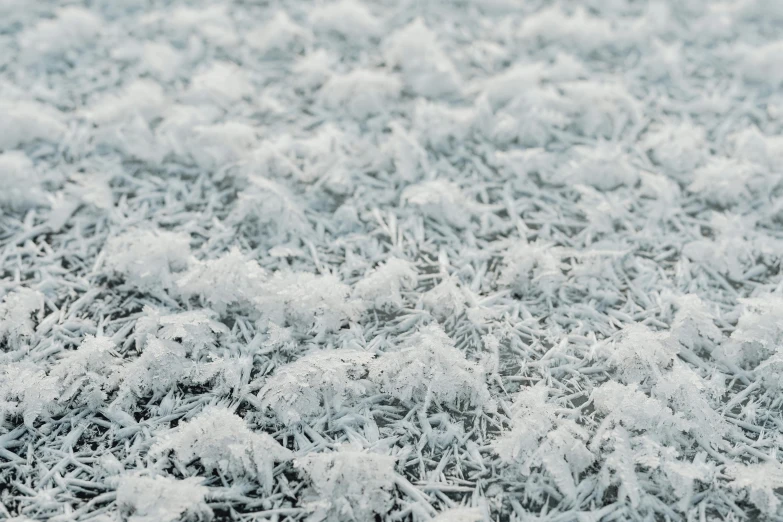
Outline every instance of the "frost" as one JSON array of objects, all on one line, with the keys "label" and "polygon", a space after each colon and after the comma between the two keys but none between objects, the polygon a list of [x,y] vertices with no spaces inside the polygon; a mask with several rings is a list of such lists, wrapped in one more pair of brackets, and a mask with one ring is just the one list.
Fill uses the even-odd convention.
[{"label": "frost", "polygon": [[152,477],[135,474],[121,476],[117,491],[117,503],[121,511],[126,514],[128,522],[173,522],[181,520],[186,521],[210,521],[213,516],[212,511],[205,502],[205,498],[209,490],[201,484],[202,478],[195,477],[179,480],[163,476],[156,476]]},{"label": "frost", "polygon": [[103,405],[111,392],[117,387],[116,374],[120,361],[114,343],[108,337],[100,337],[88,336],[76,350],[66,353],[54,366],[50,371],[49,378],[54,379],[60,391],[57,401],[62,404],[71,401],[84,404],[94,411]]},{"label": "frost", "polygon": [[247,305],[260,294],[267,274],[254,260],[250,260],[236,248],[218,258],[190,264],[190,268],[177,281],[177,286],[182,295],[189,299],[195,296],[201,301],[219,313],[225,313],[230,305]]},{"label": "frost", "polygon": [[46,203],[45,195],[39,175],[32,162],[25,153],[17,151],[0,152],[0,177],[3,181],[4,187],[0,195],[0,208],[4,207],[15,211],[24,210],[28,208]]},{"label": "frost", "polygon": [[147,306],[144,310],[145,316],[136,321],[135,332],[138,346],[145,346],[148,336],[157,337],[161,339],[181,342],[194,356],[198,356],[199,352],[205,349],[212,348],[217,344],[217,334],[225,334],[229,332],[225,325],[215,320],[214,313],[210,310],[196,310],[174,314],[163,314]]},{"label": "frost", "polygon": [[775,353],[783,340],[783,299],[777,295],[746,299],[743,303],[744,307],[736,328],[732,333],[727,343],[720,348],[720,353],[731,361],[741,366],[748,366],[752,368]]},{"label": "frost", "polygon": [[310,504],[313,520],[323,520],[329,522],[370,520],[376,515],[384,515],[389,511],[393,503],[391,493],[395,481],[394,465],[396,460],[392,457],[363,452],[352,448],[342,447],[336,452],[312,454],[295,461],[295,466],[305,472],[311,481],[314,492],[318,495],[318,499]]},{"label": "frost", "polygon": [[20,36],[20,44],[25,53],[32,54],[31,58],[43,55],[55,55],[71,49],[78,49],[84,47],[97,38],[101,31],[102,19],[94,13],[84,8],[72,6],[58,10],[56,18],[49,20],[43,20],[33,27],[26,29]]},{"label": "frost", "polygon": [[355,286],[355,292],[358,297],[367,301],[376,308],[382,309],[386,307],[400,308],[403,304],[402,290],[408,290],[415,286],[418,275],[414,266],[409,262],[395,258],[389,258],[384,264],[374,269]]},{"label": "frost", "polygon": [[180,52],[170,45],[164,42],[145,42],[142,57],[143,67],[150,73],[162,81],[171,81],[176,77],[183,64],[184,58]]},{"label": "frost", "polygon": [[503,267],[498,280],[499,284],[509,287],[523,295],[536,291],[550,296],[554,294],[559,285],[564,279],[561,266],[561,258],[562,254],[558,249],[545,245],[523,243],[510,247],[503,257]]},{"label": "frost", "polygon": [[383,113],[388,104],[400,96],[402,85],[398,77],[380,71],[356,69],[346,74],[335,74],[328,79],[319,94],[321,100],[325,107],[332,110],[344,110],[351,116],[360,120],[376,114]]},{"label": "frost", "polygon": [[586,137],[603,138],[612,138],[615,134],[620,133],[625,126],[635,124],[639,119],[639,109],[637,100],[631,96],[624,84],[607,82],[603,83],[587,80],[564,83],[561,87],[565,94],[570,100],[566,109],[571,123],[578,132]]},{"label": "frost", "polygon": [[441,48],[434,33],[427,27],[421,18],[417,18],[409,25],[392,34],[384,43],[385,50],[384,55],[387,64],[392,67],[398,67],[401,71],[407,88],[415,94],[427,97],[434,98],[450,94],[458,91],[461,80],[454,66],[449,58]]},{"label": "frost", "polygon": [[260,295],[254,299],[254,304],[265,320],[281,325],[291,326],[303,333],[313,331],[320,335],[329,331],[336,331],[347,320],[355,318],[359,309],[359,303],[349,298],[350,288],[341,282],[333,275],[318,276],[310,273],[285,273],[277,272],[264,283]]},{"label": "frost", "polygon": [[242,419],[227,409],[218,407],[209,407],[188,422],[181,424],[170,434],[164,436],[150,448],[150,454],[160,454],[171,451],[181,463],[187,463],[197,458],[207,472],[217,469],[225,475],[235,478],[246,476],[253,477],[270,492],[273,484],[273,471],[274,463],[292,459],[292,454],[266,433],[256,433],[250,430]]},{"label": "frost", "polygon": [[770,515],[776,513],[780,504],[779,494],[775,490],[783,487],[783,469],[778,462],[767,462],[763,464],[742,465],[738,464],[732,465],[728,471],[734,480],[728,484],[732,489],[746,489],[748,493],[748,498],[763,514]]},{"label": "frost", "polygon": [[289,234],[300,233],[308,229],[309,225],[299,202],[291,192],[282,184],[273,180],[258,176],[251,179],[251,183],[249,187],[239,194],[237,204],[230,220],[238,224],[248,224],[253,221],[262,228],[269,228],[271,232],[284,237]]},{"label": "frost", "polygon": [[381,29],[381,24],[378,20],[362,2],[355,0],[340,0],[338,1],[320,5],[311,10],[309,17],[314,30],[335,33],[345,38],[356,39],[370,38],[378,35]]},{"label": "frost", "polygon": [[[602,426],[607,427],[616,424],[621,425],[627,429],[643,433],[650,432],[658,432],[667,439],[676,439],[678,433],[688,431],[692,425],[679,414],[674,412],[668,407],[656,399],[647,396],[634,385],[626,385],[614,382],[608,382],[595,389],[592,395],[596,410],[606,415]],[[600,429],[596,441],[601,436]]]},{"label": "frost", "polygon": [[716,159],[697,169],[694,174],[694,180],[687,189],[709,203],[721,208],[729,208],[750,196],[750,183],[753,171],[749,165],[726,159]]},{"label": "frost", "polygon": [[187,144],[188,152],[198,165],[205,169],[210,170],[220,166],[229,165],[247,158],[258,145],[258,132],[256,128],[246,124],[235,122],[207,125],[199,125],[194,128]]},{"label": "frost", "polygon": [[609,362],[616,370],[617,377],[625,384],[640,383],[650,380],[654,381],[660,378],[663,372],[672,365],[676,354],[676,349],[670,345],[662,334],[654,332],[641,325],[635,325],[625,329],[619,339],[612,343],[609,353]]},{"label": "frost", "polygon": [[777,519],[783,513],[780,478],[783,374],[783,105],[779,0],[708,1],[702,0],[442,0],[434,2],[319,0],[314,2],[91,0],[0,2],[0,520],[67,522],[179,521],[235,518],[284,521],[604,521]]},{"label": "frost", "polygon": [[5,115],[0,125],[0,150],[9,150],[37,140],[43,140],[49,142],[58,142],[66,132],[66,126],[61,115],[58,110],[46,105],[28,101],[17,101],[5,99],[0,99],[0,111]]},{"label": "frost", "polygon": [[451,278],[445,278],[443,281],[423,295],[423,304],[434,316],[441,320],[445,319],[452,316],[459,316],[465,310],[466,300],[464,294],[456,282]]},{"label": "frost", "polygon": [[94,104],[88,114],[89,118],[100,125],[119,123],[130,118],[134,115],[138,115],[148,122],[161,116],[165,110],[166,101],[163,90],[158,83],[148,80],[139,80],[127,86],[121,94],[109,96]]},{"label": "frost", "polygon": [[434,149],[444,151],[463,142],[471,132],[476,117],[474,109],[468,108],[453,108],[445,105],[434,103],[421,99],[417,104],[414,119],[414,126],[424,145],[428,145]]},{"label": "frost", "polygon": [[570,16],[558,7],[551,7],[540,11],[527,18],[520,29],[520,36],[527,40],[539,41],[546,44],[555,43],[584,53],[588,53],[610,43],[617,45],[619,40],[617,32],[608,20],[592,16],[584,8],[577,8]]},{"label": "frost", "polygon": [[245,72],[238,66],[228,62],[216,62],[210,67],[196,74],[192,79],[188,97],[194,101],[212,102],[222,106],[237,102],[254,94],[255,90]]},{"label": "frost", "polygon": [[632,166],[628,158],[616,147],[602,145],[594,148],[574,147],[575,158],[566,168],[566,181],[573,183],[579,183],[591,186],[600,191],[610,191],[622,186],[633,186],[639,178],[638,172]]},{"label": "frost", "polygon": [[653,127],[645,137],[643,144],[648,151],[652,160],[663,167],[668,175],[680,182],[686,183],[692,180],[692,172],[707,160],[707,143],[704,129],[688,122],[676,124],[660,124]]},{"label": "frost", "polygon": [[150,229],[132,229],[113,237],[106,243],[104,264],[106,269],[122,275],[127,283],[143,291],[153,290],[159,288],[172,288],[174,284],[174,273],[182,270],[187,267],[190,250],[188,235],[181,233]]},{"label": "frost", "polygon": [[547,390],[543,386],[522,392],[513,406],[513,428],[497,441],[495,449],[502,459],[520,464],[522,475],[529,475],[531,466],[542,466],[551,475],[559,490],[571,500],[576,498],[577,492],[573,474],[578,475],[593,462],[594,457],[584,444],[588,434],[572,421],[558,418],[556,409],[546,401]]},{"label": "frost", "polygon": [[368,366],[374,357],[371,353],[352,350],[325,350],[307,355],[279,369],[265,384],[259,394],[262,406],[271,408],[284,424],[292,424],[318,417],[325,412],[338,410],[342,406],[350,404],[365,394],[368,389],[368,383],[364,381]]},{"label": "frost", "polygon": [[30,339],[34,336],[36,323],[35,318],[41,319],[41,313],[44,307],[44,296],[39,292],[25,288],[21,288],[5,295],[0,306],[0,341],[5,340],[11,349],[17,349],[21,347],[23,342]]},{"label": "frost", "polygon": [[371,363],[369,379],[379,384],[383,391],[402,401],[422,403],[425,408],[431,403],[454,407],[458,407],[460,403],[490,410],[494,407],[484,380],[484,375],[480,366],[465,359],[465,355],[455,347],[453,342],[438,326],[430,326],[422,329],[413,335],[399,351],[385,353]]},{"label": "frost", "polygon": [[444,511],[439,514],[432,520],[435,522],[479,522],[484,519],[484,516],[480,509],[476,508],[453,508]]},{"label": "frost", "polygon": [[409,186],[402,194],[402,200],[408,204],[418,208],[424,215],[438,221],[457,227],[462,228],[467,226],[470,218],[472,204],[459,187],[453,183],[445,180],[432,180]]},{"label": "frost", "polygon": [[269,22],[259,29],[250,33],[246,38],[247,43],[254,49],[263,54],[267,55],[276,53],[285,54],[296,52],[302,50],[306,44],[311,41],[312,35],[306,30],[291,19],[286,12],[281,10],[276,13]]},{"label": "frost", "polygon": [[47,379],[45,371],[41,366],[31,362],[25,361],[6,364],[0,371],[0,421],[6,426],[11,417],[21,417],[26,427],[32,428],[35,421],[42,416],[49,416],[57,409],[55,403],[60,391],[54,379]]},{"label": "frost", "polygon": [[783,52],[783,42],[779,41],[775,41],[752,49],[743,57],[742,64],[745,79],[754,82],[760,82],[765,84],[774,89],[779,87],[783,82],[783,74],[775,65],[777,59]]}]

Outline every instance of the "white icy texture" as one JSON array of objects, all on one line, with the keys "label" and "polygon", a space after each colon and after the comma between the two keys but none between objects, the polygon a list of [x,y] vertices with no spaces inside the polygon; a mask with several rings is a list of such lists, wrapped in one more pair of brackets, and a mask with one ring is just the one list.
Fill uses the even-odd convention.
[{"label": "white icy texture", "polygon": [[783,520],[783,3],[778,0],[305,0],[74,0],[69,2],[0,0],[0,521],[152,522],[245,520],[327,522],[653,521]]}]

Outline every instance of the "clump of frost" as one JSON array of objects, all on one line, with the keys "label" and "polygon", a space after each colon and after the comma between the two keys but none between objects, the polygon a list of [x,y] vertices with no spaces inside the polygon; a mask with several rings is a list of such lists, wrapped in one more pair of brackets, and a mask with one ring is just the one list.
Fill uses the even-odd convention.
[{"label": "clump of frost", "polygon": [[695,171],[694,180],[688,187],[689,191],[705,201],[720,208],[729,208],[749,198],[751,194],[751,189],[750,185],[754,172],[751,165],[727,158],[715,158]]},{"label": "clump of frost", "polygon": [[600,144],[596,147],[584,147],[578,146],[573,148],[574,157],[565,168],[564,178],[567,182],[587,185],[601,191],[610,191],[622,186],[629,187],[634,185],[639,179],[639,175],[636,169],[632,166],[628,157],[619,147],[607,144]]},{"label": "clump of frost", "polygon": [[745,274],[751,269],[761,266],[773,266],[780,260],[780,242],[767,236],[758,237],[755,221],[749,221],[743,217],[732,214],[715,212],[711,217],[710,225],[713,230],[713,237],[697,239],[683,245],[682,252],[689,259],[700,265],[710,268],[734,281],[742,281],[746,279]]},{"label": "clump of frost", "polygon": [[177,281],[177,286],[181,294],[188,299],[196,297],[202,302],[219,313],[224,314],[231,304],[243,306],[250,304],[260,293],[266,277],[266,272],[256,261],[249,259],[235,248],[218,258],[192,263],[190,267]]},{"label": "clump of frost", "polygon": [[100,34],[104,21],[92,11],[81,7],[70,6],[60,9],[57,13],[56,18],[43,20],[36,25],[25,30],[19,37],[20,45],[24,53],[31,58],[38,59],[42,56],[59,54],[70,50],[83,48],[95,40]]},{"label": "clump of frost", "polygon": [[[534,86],[517,94],[501,109],[494,114],[492,118],[484,123],[484,131],[495,143],[502,144],[518,143],[530,147],[542,147],[548,144],[569,122],[565,104],[556,90],[550,87],[538,87]],[[497,98],[502,93],[494,93]]]},{"label": "clump of frost", "polygon": [[321,86],[329,79],[332,74],[336,60],[335,56],[331,54],[325,49],[318,49],[306,54],[294,62],[292,69],[295,75],[292,81],[303,88],[310,89],[315,89]]},{"label": "clump of frost", "polygon": [[356,69],[344,74],[334,74],[326,81],[319,94],[320,100],[327,109],[345,111],[349,115],[359,120],[363,120],[370,116],[386,112],[392,101],[398,99],[401,93],[402,85],[399,79],[395,75],[372,69]]},{"label": "clump of frost", "polygon": [[430,311],[434,317],[440,320],[444,320],[453,316],[458,316],[465,310],[466,302],[466,298],[464,293],[453,277],[445,277],[441,282],[430,290],[423,294],[422,301],[425,308]]},{"label": "clump of frost", "polygon": [[618,424],[630,431],[649,434],[654,437],[663,437],[663,442],[676,439],[678,434],[689,430],[693,426],[679,413],[675,413],[668,407],[657,399],[646,395],[634,385],[627,385],[612,381],[609,381],[596,388],[591,395],[596,411],[606,416],[594,437],[594,444],[597,446],[606,430]]},{"label": "clump of frost", "polygon": [[402,201],[417,208],[426,216],[440,222],[460,228],[468,227],[473,210],[474,204],[462,191],[459,186],[450,181],[440,179],[422,182],[408,187],[402,192]]},{"label": "clump of frost", "polygon": [[15,211],[22,211],[34,206],[46,204],[46,197],[42,185],[42,181],[38,172],[33,163],[25,153],[20,151],[0,152],[0,177],[3,187],[0,193],[0,208],[5,208]]},{"label": "clump of frost", "polygon": [[619,33],[607,19],[590,15],[585,8],[576,8],[572,14],[566,13],[562,8],[553,6],[539,11],[526,17],[519,30],[519,36],[527,41],[534,41],[540,44],[558,44],[567,49],[587,54],[611,43],[616,45],[621,41]]},{"label": "clump of frost", "polygon": [[520,89],[527,91],[537,88],[542,76],[542,69],[540,65],[536,64],[518,63],[479,82],[476,87],[485,101],[492,110],[496,110],[502,107],[521,94]]},{"label": "clump of frost", "polygon": [[160,41],[148,41],[144,43],[141,59],[141,68],[159,80],[165,82],[169,82],[175,79],[178,75],[184,63],[184,57],[182,53],[166,42]]},{"label": "clump of frost", "polygon": [[104,265],[107,270],[121,274],[128,284],[143,291],[156,291],[162,288],[167,289],[174,287],[174,273],[181,271],[187,267],[190,253],[190,238],[186,233],[137,228],[126,231],[108,239],[104,251]]},{"label": "clump of frost", "polygon": [[316,499],[308,503],[308,507],[313,511],[312,519],[326,522],[359,521],[373,520],[378,515],[384,516],[393,506],[392,492],[396,476],[394,469],[395,461],[394,457],[369,453],[347,447],[341,447],[338,451],[327,453],[313,453],[295,461],[295,467],[301,470],[309,477]]},{"label": "clump of frost", "polygon": [[2,99],[0,103],[0,111],[4,116],[0,122],[0,151],[17,148],[21,145],[40,140],[53,143],[59,142],[67,131],[63,116],[60,112],[50,106],[35,102]]},{"label": "clump of frost", "polygon": [[742,70],[744,78],[751,82],[765,84],[770,88],[775,89],[779,88],[783,82],[783,72],[778,65],[779,58],[783,53],[783,41],[778,40],[756,47],[748,48],[748,51],[742,59]]},{"label": "clump of frost", "polygon": [[774,171],[776,165],[783,161],[783,136],[771,135],[765,135],[756,127],[752,127],[732,134],[729,138],[730,142],[733,146],[733,152],[732,156],[742,161],[750,162],[770,171]]},{"label": "clump of frost", "polygon": [[477,115],[473,108],[456,108],[423,99],[417,101],[413,123],[413,128],[419,136],[422,144],[443,152],[461,144],[471,133]]},{"label": "clump of frost", "polygon": [[674,363],[671,369],[663,374],[659,380],[655,383],[652,391],[653,396],[670,406],[672,410],[681,413],[692,425],[691,433],[700,440],[711,441],[717,443],[724,435],[736,433],[736,428],[725,420],[715,409],[709,400],[709,395],[720,395],[712,392],[714,384],[701,378],[699,374],[678,359]]},{"label": "clump of frost", "polygon": [[397,67],[401,70],[407,89],[417,95],[432,98],[437,98],[459,91],[461,80],[451,60],[442,49],[437,40],[436,36],[425,24],[421,18],[417,18],[407,26],[390,35],[384,43],[384,57],[389,67]]},{"label": "clump of frost", "polygon": [[35,318],[40,321],[44,307],[44,296],[40,292],[26,288],[20,288],[5,295],[0,306],[0,341],[6,340],[10,349],[19,349],[26,340],[30,340],[35,334]]},{"label": "clump of frost", "polygon": [[680,297],[677,301],[678,309],[674,317],[671,328],[671,335],[682,345],[692,350],[706,349],[710,351],[719,344],[723,337],[721,330],[714,324],[714,317],[705,304],[697,295],[687,295]]},{"label": "clump of frost", "polygon": [[373,270],[355,285],[354,295],[366,301],[368,305],[378,309],[391,308],[400,308],[403,304],[402,290],[409,290],[415,286],[418,275],[414,265],[407,261],[392,257]]},{"label": "clump of frost", "polygon": [[290,460],[293,456],[290,451],[284,448],[268,434],[254,432],[248,428],[243,419],[227,408],[215,406],[209,406],[194,418],[178,426],[170,433],[159,438],[150,449],[150,454],[159,455],[171,451],[181,463],[187,464],[197,458],[208,473],[218,470],[223,474],[233,478],[239,478],[247,476],[254,478],[269,492],[274,484],[273,471],[275,463]]},{"label": "clump of frost", "polygon": [[211,310],[195,310],[171,314],[162,313],[150,307],[144,307],[145,315],[137,320],[135,327],[136,345],[141,348],[146,344],[148,336],[156,337],[164,340],[181,342],[184,347],[188,349],[193,357],[197,357],[202,350],[214,348],[217,343],[217,334],[228,334],[228,328],[223,324],[215,320],[215,313]]},{"label": "clump of frost", "polygon": [[379,385],[382,391],[402,401],[421,403],[426,408],[431,402],[451,407],[458,407],[460,403],[467,404],[490,411],[495,407],[486,384],[483,369],[479,364],[466,360],[465,356],[438,325],[431,325],[421,329],[409,338],[405,346],[398,351],[385,353],[370,364],[369,379]]},{"label": "clump of frost", "polygon": [[194,522],[198,521],[209,522],[213,517],[212,511],[205,502],[209,489],[201,484],[203,479],[199,477],[192,477],[181,480],[166,476],[145,476],[138,474],[127,474],[120,477],[116,495],[116,501],[127,522]]},{"label": "clump of frost", "polygon": [[421,173],[429,171],[429,164],[426,151],[419,142],[416,136],[409,132],[397,122],[392,122],[389,126],[392,130],[391,135],[383,147],[385,166],[392,172],[394,176],[398,176],[407,182],[413,181],[421,177]]},{"label": "clump of frost", "polygon": [[56,411],[56,401],[60,392],[54,380],[47,378],[45,369],[38,364],[28,361],[5,363],[0,370],[0,425],[5,425],[6,421],[12,417],[21,416],[26,427],[31,428],[36,419],[43,415],[48,415]]},{"label": "clump of frost", "polygon": [[570,419],[559,418],[555,406],[547,401],[548,392],[545,386],[537,386],[520,392],[512,408],[512,429],[501,436],[495,443],[495,450],[503,461],[520,463],[520,472],[524,475],[529,475],[532,467],[539,466],[546,470],[562,493],[570,500],[576,500],[577,488],[574,478],[586,469],[593,462],[594,457],[584,444],[588,437],[587,432]]},{"label": "clump of frost", "polygon": [[319,5],[310,10],[309,19],[314,30],[322,32],[331,32],[347,39],[365,39],[375,37],[380,33],[382,26],[380,22],[363,3],[356,0],[340,0],[338,1]]},{"label": "clump of frost", "polygon": [[503,434],[495,443],[494,449],[503,460],[525,462],[533,455],[538,446],[541,439],[554,428],[557,418],[554,405],[547,401],[548,391],[543,385],[526,389],[518,394],[513,405],[514,422],[510,431]]},{"label": "clump of frost", "polygon": [[639,102],[629,93],[625,84],[616,82],[602,82],[589,80],[562,83],[560,87],[568,101],[566,109],[571,125],[578,133],[586,137],[611,139],[626,127],[636,124],[640,118],[640,109]]},{"label": "clump of frost", "polygon": [[709,153],[705,129],[690,122],[683,122],[676,124],[660,124],[653,126],[643,140],[642,145],[647,151],[653,162],[662,166],[666,174],[682,184],[692,181],[693,171],[705,163]]},{"label": "clump of frost", "polygon": [[769,461],[759,464],[733,464],[727,468],[727,474],[734,479],[728,484],[730,488],[737,490],[742,489],[746,491],[748,500],[754,504],[764,515],[773,515],[777,513],[780,505],[779,491],[783,486],[783,469],[779,462]]},{"label": "clump of frost", "polygon": [[668,342],[665,334],[653,331],[641,324],[635,324],[625,328],[617,339],[610,342],[608,361],[613,369],[617,378],[625,384],[637,384],[657,380],[667,368],[671,367],[676,355],[676,348]]},{"label": "clump of frost", "polygon": [[238,200],[236,206],[229,217],[229,222],[242,226],[252,223],[260,228],[278,236],[283,236],[306,233],[310,227],[308,220],[302,208],[302,204],[290,190],[280,182],[260,176],[255,176],[250,179],[250,185],[238,195]]},{"label": "clump of frost", "polygon": [[197,37],[219,46],[232,47],[238,43],[238,32],[235,27],[227,6],[223,4],[215,4],[207,7],[195,6],[183,6],[170,10],[162,10],[154,13],[151,18],[161,20],[169,38],[179,43],[185,43]]},{"label": "clump of frost", "polygon": [[562,267],[562,249],[548,245],[535,243],[531,244],[524,241],[511,247],[503,254],[503,263],[498,280],[498,284],[510,288],[521,295],[527,295],[533,292],[541,292],[552,297],[565,279]]},{"label": "clump of frost", "polygon": [[166,106],[166,100],[163,89],[157,82],[145,79],[135,81],[127,86],[118,94],[105,96],[96,103],[92,105],[86,116],[99,125],[105,125],[123,122],[133,116],[138,115],[148,122],[162,115]]},{"label": "clump of frost", "polygon": [[85,174],[79,173],[71,173],[69,177],[70,184],[65,187],[65,191],[71,196],[86,205],[105,211],[111,209],[114,205],[114,196],[111,188],[109,184],[110,179],[109,176],[98,173]]},{"label": "clump of frost", "polygon": [[275,54],[286,55],[301,52],[313,38],[311,33],[293,21],[285,11],[279,9],[269,21],[260,28],[247,34],[245,40],[249,46],[263,55],[271,55]]},{"label": "clump of frost", "polygon": [[193,363],[186,358],[187,350],[181,345],[173,341],[163,340],[153,337],[148,337],[142,354],[118,370],[118,376],[120,380],[118,399],[120,403],[134,403],[135,399],[144,397],[151,393],[154,398],[162,397],[179,383],[187,378],[188,372]]},{"label": "clump of frost", "polygon": [[188,95],[189,99],[196,102],[210,102],[222,106],[229,106],[253,95],[255,90],[246,73],[241,67],[229,62],[215,62],[209,67],[194,75]]},{"label": "clump of frost", "polygon": [[222,123],[217,123],[206,125],[198,125],[194,127],[186,145],[188,153],[193,159],[197,165],[206,170],[214,170],[220,167],[238,162],[248,157],[251,152],[257,147],[259,141],[257,128],[247,124],[233,121]]},{"label": "clump of frost", "polygon": [[735,329],[726,343],[719,348],[718,353],[730,361],[742,367],[753,368],[775,353],[783,343],[783,298],[773,295],[767,295],[754,298],[741,299],[743,310]]},{"label": "clump of frost", "polygon": [[367,392],[369,383],[364,380],[368,366],[374,357],[372,353],[353,350],[324,350],[309,354],[277,370],[273,376],[268,379],[259,394],[262,406],[271,409],[283,423],[288,425],[316,418],[330,411],[336,411],[360,398]]},{"label": "clump of frost", "polygon": [[262,287],[259,295],[253,301],[257,310],[261,313],[263,320],[283,326],[290,326],[301,333],[314,332],[318,335],[335,331],[347,320],[355,319],[359,311],[360,303],[350,297],[350,287],[341,282],[333,274],[317,275],[306,272],[276,272],[272,277],[268,278]]},{"label": "clump of frost", "polygon": [[116,379],[116,371],[119,367],[121,359],[115,350],[115,346],[111,339],[107,337],[87,336],[77,349],[66,353],[51,369],[49,373],[49,378],[55,381],[60,392],[57,398],[58,403],[62,404],[70,402],[86,405],[90,410],[95,410],[101,407],[108,397],[108,393],[116,389],[118,383]]}]

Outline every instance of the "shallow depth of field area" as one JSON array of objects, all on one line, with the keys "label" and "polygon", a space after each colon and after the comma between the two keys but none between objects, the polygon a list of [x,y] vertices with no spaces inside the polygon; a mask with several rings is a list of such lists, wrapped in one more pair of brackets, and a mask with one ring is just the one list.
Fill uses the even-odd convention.
[{"label": "shallow depth of field area", "polygon": [[783,520],[783,135],[783,3],[778,0],[234,0],[0,0],[0,520],[64,522],[292,521],[313,522],[463,522],[736,521]]}]

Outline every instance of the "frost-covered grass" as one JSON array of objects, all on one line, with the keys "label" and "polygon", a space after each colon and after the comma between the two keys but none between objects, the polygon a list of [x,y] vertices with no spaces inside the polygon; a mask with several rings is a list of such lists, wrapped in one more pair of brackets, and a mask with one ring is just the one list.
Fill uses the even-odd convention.
[{"label": "frost-covered grass", "polygon": [[0,0],[0,518],[17,522],[350,521],[521,522],[783,520],[783,136],[783,4],[778,0],[438,0],[428,1]]}]

